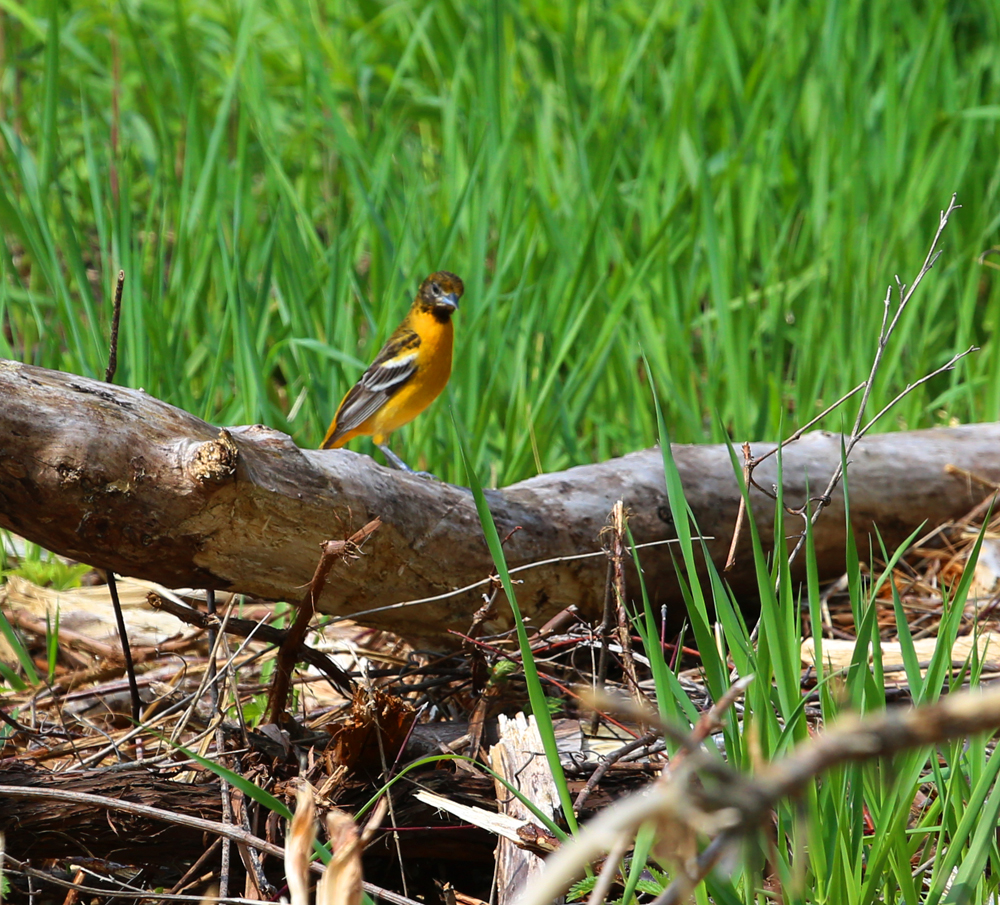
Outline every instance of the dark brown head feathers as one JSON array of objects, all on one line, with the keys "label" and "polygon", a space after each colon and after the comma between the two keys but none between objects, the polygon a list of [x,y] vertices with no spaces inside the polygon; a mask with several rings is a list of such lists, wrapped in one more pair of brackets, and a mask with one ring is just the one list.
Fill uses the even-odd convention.
[{"label": "dark brown head feathers", "polygon": [[446,271],[440,271],[432,274],[425,279],[421,285],[418,294],[418,302],[424,307],[446,317],[458,307],[458,302],[464,291],[464,286],[462,280],[454,274]]}]

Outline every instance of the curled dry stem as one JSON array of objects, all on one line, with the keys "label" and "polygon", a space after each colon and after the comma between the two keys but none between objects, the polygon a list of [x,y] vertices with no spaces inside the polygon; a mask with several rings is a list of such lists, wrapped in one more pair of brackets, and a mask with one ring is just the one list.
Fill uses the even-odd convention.
[{"label": "curled dry stem", "polygon": [[[1000,727],[1000,686],[987,690],[951,694],[934,704],[916,708],[895,708],[875,716],[847,716],[827,731],[800,744],[792,753],[771,763],[755,774],[741,774],[701,749],[694,752],[666,780],[663,776],[642,792],[631,795],[608,808],[583,828],[581,833],[547,860],[546,870],[521,901],[520,905],[549,905],[599,856],[615,849],[623,835],[631,838],[645,822],[656,823],[658,840],[686,839],[689,857],[675,859],[675,879],[653,905],[670,905],[681,902],[720,860],[769,819],[771,812],[781,799],[799,794],[824,771],[848,762],[880,759],[914,748],[927,747]],[[697,855],[693,847],[694,833],[711,835],[712,841]],[[653,853],[659,859],[669,856],[661,845]]]}]

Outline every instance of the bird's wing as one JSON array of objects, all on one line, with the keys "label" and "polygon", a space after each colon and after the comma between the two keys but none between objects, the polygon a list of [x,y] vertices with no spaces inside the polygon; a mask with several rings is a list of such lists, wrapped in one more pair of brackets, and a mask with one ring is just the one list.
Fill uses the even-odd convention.
[{"label": "bird's wing", "polygon": [[356,428],[383,407],[387,400],[410,380],[416,372],[418,337],[415,345],[405,349],[392,349],[388,344],[345,397],[336,415],[336,428],[333,439],[339,437]]}]

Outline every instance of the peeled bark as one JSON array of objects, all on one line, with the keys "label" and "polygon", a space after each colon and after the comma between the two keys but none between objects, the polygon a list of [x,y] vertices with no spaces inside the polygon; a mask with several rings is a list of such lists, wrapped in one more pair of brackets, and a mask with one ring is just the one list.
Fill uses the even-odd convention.
[{"label": "peeled bark", "polygon": [[[427,603],[363,615],[373,608],[450,592],[488,577],[492,566],[471,495],[466,489],[383,468],[367,457],[347,450],[300,450],[287,435],[258,425],[220,429],[142,392],[10,361],[0,361],[0,524],[50,550],[99,567],[177,587],[214,588],[276,600],[299,600],[316,566],[322,540],[344,538],[378,515],[384,524],[364,545],[360,558],[334,567],[318,608],[409,636],[443,641],[446,629],[465,630],[482,601],[482,587]],[[487,493],[501,538],[517,528],[504,545],[510,567],[601,550],[599,534],[616,499],[624,499],[635,541],[641,544],[675,537],[658,448],[546,475]],[[925,521],[931,526],[962,515],[983,497],[984,490],[944,471],[949,463],[1000,483],[1000,423],[872,436],[855,448],[850,468],[851,522],[862,552],[874,524],[890,549]],[[726,444],[672,447],[689,503],[715,563],[725,562],[740,496]],[[548,564],[518,572],[517,601],[537,625],[572,604],[588,619],[598,616],[604,596],[607,562],[601,555]],[[794,507],[821,490],[841,457],[841,436],[816,431],[787,447],[782,458],[785,503]],[[817,525],[816,548],[821,574],[833,576],[843,568],[845,529],[843,499],[837,494]],[[677,613],[681,604],[669,546],[640,550],[645,583],[655,605],[665,604]],[[757,585],[746,531],[735,566],[726,576],[738,594],[752,594]],[[773,501],[754,489],[752,514],[765,545],[772,545]],[[763,488],[777,481],[774,456],[754,473]],[[500,601],[488,629],[509,624],[508,607]],[[802,527],[789,517],[789,534]]]}]

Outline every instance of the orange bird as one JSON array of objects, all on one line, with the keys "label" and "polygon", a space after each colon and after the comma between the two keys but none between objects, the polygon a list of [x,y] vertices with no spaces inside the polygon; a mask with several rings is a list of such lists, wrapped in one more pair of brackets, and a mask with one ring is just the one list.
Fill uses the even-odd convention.
[{"label": "orange bird", "polygon": [[452,273],[439,270],[424,280],[408,313],[359,380],[344,396],[322,443],[322,449],[340,448],[356,436],[372,436],[375,443],[393,465],[404,470],[413,471],[385,445],[390,434],[413,419],[434,401],[448,382],[452,365],[453,331],[452,316],[464,291],[462,280]]}]

